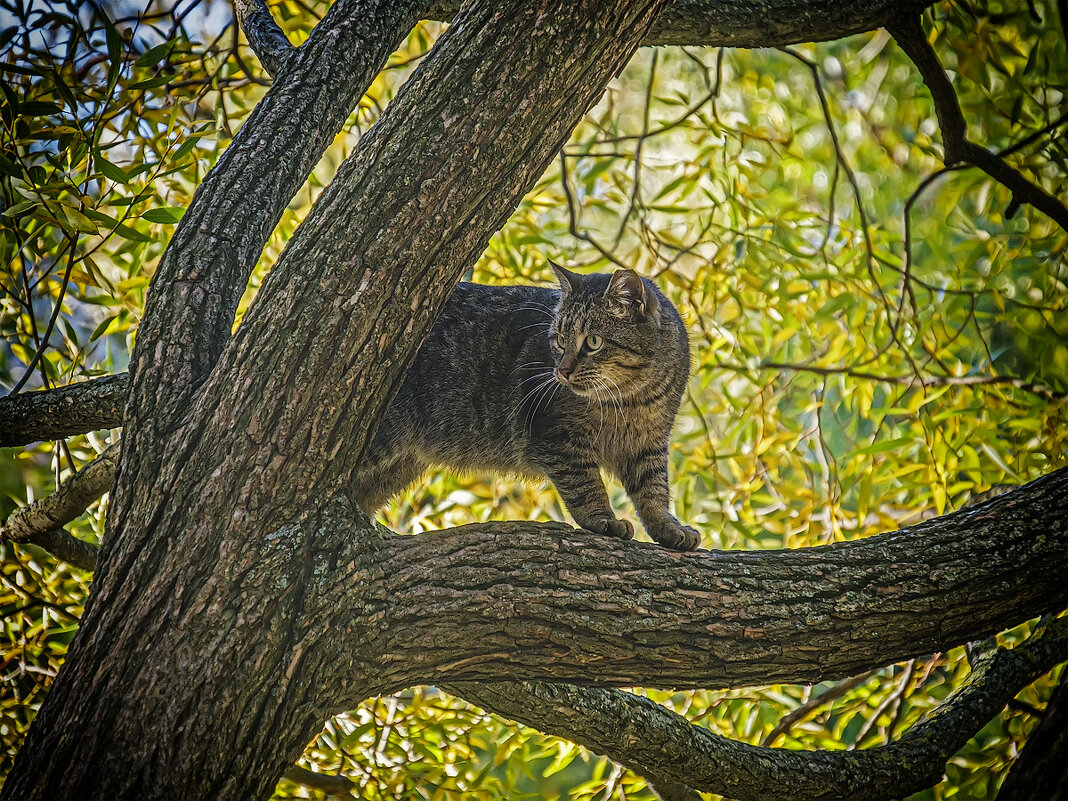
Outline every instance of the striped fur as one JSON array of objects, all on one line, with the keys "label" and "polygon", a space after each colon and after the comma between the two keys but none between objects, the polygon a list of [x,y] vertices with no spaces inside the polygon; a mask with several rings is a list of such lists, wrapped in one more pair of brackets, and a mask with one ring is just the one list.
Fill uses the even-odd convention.
[{"label": "striped fur", "polygon": [[689,342],[677,310],[652,283],[629,270],[581,276],[553,265],[560,280],[560,290],[526,286],[498,287],[459,283],[424,343],[378,431],[352,493],[363,509],[375,510],[432,466],[550,477],[576,523],[592,532],[627,538],[633,535],[630,523],[614,515],[599,472],[603,469],[621,479],[648,533],[659,543],[682,551],[697,547],[699,534],[678,522],[669,510],[667,456],[670,434],[689,372]]}]

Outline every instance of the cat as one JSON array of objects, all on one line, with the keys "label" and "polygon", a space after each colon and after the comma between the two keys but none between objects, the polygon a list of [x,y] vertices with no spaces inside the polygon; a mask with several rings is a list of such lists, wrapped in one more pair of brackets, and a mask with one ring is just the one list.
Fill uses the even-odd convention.
[{"label": "cat", "polygon": [[591,532],[626,539],[634,536],[631,523],[614,515],[600,473],[602,468],[620,478],[651,538],[675,550],[694,550],[699,543],[699,532],[680,523],[669,511],[668,444],[690,369],[689,339],[677,310],[652,282],[629,269],[582,276],[550,262],[559,280],[559,290],[532,286],[491,286],[459,282],[424,342],[382,421],[350,491],[360,507],[373,512],[432,466],[550,478],[576,524]]}]

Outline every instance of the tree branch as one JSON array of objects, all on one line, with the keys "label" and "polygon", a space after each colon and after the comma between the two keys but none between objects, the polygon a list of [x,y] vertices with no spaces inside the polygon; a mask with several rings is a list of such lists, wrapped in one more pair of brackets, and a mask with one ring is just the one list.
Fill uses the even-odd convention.
[{"label": "tree branch", "polygon": [[265,0],[234,0],[234,8],[240,24],[250,47],[259,59],[265,70],[274,78],[286,65],[296,50],[271,15]]},{"label": "tree branch", "polygon": [[[884,27],[904,7],[919,11],[931,4],[931,0],[896,2],[889,0],[826,2],[815,0],[764,0],[759,3],[741,3],[730,0],[673,0],[661,13],[649,32],[642,40],[641,45],[696,45],[752,48],[759,47],[774,47],[813,41],[827,41]],[[460,0],[437,0],[426,4],[422,14],[429,19],[448,21],[454,17],[461,4]]]},{"label": "tree branch", "polygon": [[29,542],[43,548],[54,556],[84,570],[92,571],[96,565],[97,546],[74,537],[62,528],[83,513],[87,507],[111,488],[119,452],[119,444],[113,444],[79,472],[67,479],[53,494],[13,511],[4,523],[0,536],[13,542]]},{"label": "tree branch", "polygon": [[387,691],[421,683],[515,679],[681,688],[736,687],[772,683],[808,683],[843,677],[980,639],[1036,616],[1068,607],[1068,468],[1063,468],[993,500],[894,532],[826,546],[781,551],[672,553],[651,545],[590,536],[561,525],[517,522],[472,525],[430,534],[384,538],[374,559],[386,573],[382,581],[384,654],[375,671]]},{"label": "tree branch", "polygon": [[944,142],[944,161],[947,167],[965,163],[978,167],[1012,192],[1012,202],[1005,215],[1010,218],[1018,205],[1026,203],[1045,213],[1068,232],[1068,207],[1060,200],[1029,180],[1000,157],[968,139],[966,123],[954,89],[922,27],[919,14],[901,14],[887,24],[887,28],[902,49],[915,64],[931,93]]},{"label": "tree branch", "polygon": [[77,383],[53,389],[0,397],[0,447],[18,446],[41,440],[56,440],[96,430],[122,426],[122,417],[129,385],[129,374],[123,373]]},{"label": "tree branch", "polygon": [[543,683],[462,683],[442,687],[488,710],[591,748],[645,775],[654,769],[669,780],[688,783],[702,792],[715,793],[743,801],[789,798],[799,801],[852,801],[903,797],[939,782],[947,761],[1021,689],[1068,658],[1068,618],[1061,618],[1044,627],[1025,643],[1011,650],[1000,648],[980,661],[963,686],[893,743],[868,750],[835,752],[789,750],[747,745],[713,734],[646,698],[618,691]]},{"label": "tree branch", "polygon": [[[125,435],[132,441],[126,457],[148,460],[144,465],[128,465],[123,471],[133,485],[141,480],[167,483],[156,470],[166,457],[180,450],[160,447],[188,411],[191,398],[215,364],[230,335],[238,302],[266,241],[294,194],[298,191],[388,57],[417,19],[415,0],[337,0],[301,48],[294,50],[284,73],[279,75],[200,186],[177,228],[153,278],[130,367],[132,401],[144,415],[144,425]],[[260,0],[245,0],[248,12]],[[260,32],[270,27],[262,20],[255,28]]]}]

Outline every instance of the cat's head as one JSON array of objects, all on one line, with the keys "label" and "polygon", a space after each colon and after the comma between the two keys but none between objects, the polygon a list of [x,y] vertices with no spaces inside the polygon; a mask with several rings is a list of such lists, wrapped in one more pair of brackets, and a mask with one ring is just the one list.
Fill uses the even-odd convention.
[{"label": "cat's head", "polygon": [[560,301],[548,333],[557,381],[581,396],[596,399],[605,403],[635,395],[662,378],[666,359],[675,359],[678,355],[664,350],[673,346],[673,337],[661,329],[661,312],[658,293],[631,269],[621,269],[611,274],[578,275],[550,262],[558,278],[561,292]]}]

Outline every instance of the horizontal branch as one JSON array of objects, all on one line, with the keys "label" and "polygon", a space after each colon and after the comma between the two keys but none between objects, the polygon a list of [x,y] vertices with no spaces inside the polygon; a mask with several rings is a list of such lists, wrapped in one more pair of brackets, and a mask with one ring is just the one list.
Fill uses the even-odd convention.
[{"label": "horizontal branch", "polygon": [[20,446],[38,441],[61,439],[95,430],[121,427],[129,382],[128,374],[123,373],[89,380],[53,389],[0,397],[0,447]]},{"label": "horizontal branch", "polygon": [[111,488],[119,452],[119,445],[114,443],[83,469],[70,477],[51,495],[14,510],[4,523],[0,535],[4,539],[19,543],[28,542],[43,548],[58,558],[84,570],[94,570],[98,547],[74,537],[62,528],[83,513],[87,507]]},{"label": "horizontal branch", "polygon": [[298,765],[294,765],[287,769],[284,776],[287,780],[310,787],[325,793],[329,796],[355,797],[354,792],[356,787],[352,781],[341,775],[326,774],[313,771]]},{"label": "horizontal branch", "polygon": [[643,775],[653,766],[669,779],[689,784],[702,792],[715,793],[743,801],[789,798],[795,801],[855,801],[903,797],[936,784],[942,778],[946,762],[1022,689],[1068,657],[1068,619],[1060,618],[1038,632],[1025,643],[1013,649],[1000,648],[980,660],[964,685],[893,743],[871,749],[835,752],[790,750],[747,745],[711,733],[649,699],[620,691],[542,683],[461,683],[442,687],[485,709],[583,745],[624,764]]},{"label": "horizontal branch", "polygon": [[[899,13],[902,7],[915,9],[917,13],[932,2],[883,0],[836,2],[824,0],[765,0],[759,3],[740,3],[733,0],[675,0],[666,7],[642,41],[642,45],[683,45],[739,47],[774,47],[813,41],[828,41],[883,27]],[[461,5],[460,0],[442,0],[430,3],[423,13],[426,18],[445,21],[451,20]]]},{"label": "horizontal branch", "polygon": [[[936,375],[894,375],[878,374],[843,366],[824,366],[766,361],[759,366],[766,369],[787,370],[797,372],[805,372],[821,375],[845,375],[852,378],[905,386],[909,388],[925,388],[941,386],[1007,386],[1037,395],[1048,400],[1062,400],[1068,397],[1068,392],[1059,391],[1040,383],[1027,381],[1018,377],[998,375],[974,375],[958,376]],[[718,364],[715,366],[740,372],[748,372],[750,368],[740,365]]]},{"label": "horizontal branch", "polygon": [[984,503],[907,528],[851,542],[794,550],[676,554],[651,545],[590,536],[559,524],[507,523],[479,524],[428,534],[383,539],[374,558],[385,572],[379,589],[386,605],[379,623],[385,643],[376,663],[385,689],[453,681],[536,680],[677,688],[737,687],[772,683],[807,683],[839,678],[980,639],[1036,616],[1068,607],[1068,471],[1067,467]]}]

